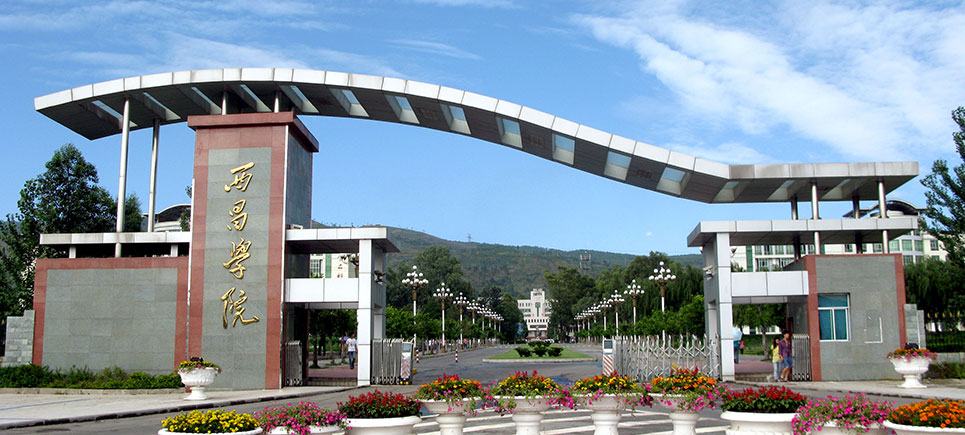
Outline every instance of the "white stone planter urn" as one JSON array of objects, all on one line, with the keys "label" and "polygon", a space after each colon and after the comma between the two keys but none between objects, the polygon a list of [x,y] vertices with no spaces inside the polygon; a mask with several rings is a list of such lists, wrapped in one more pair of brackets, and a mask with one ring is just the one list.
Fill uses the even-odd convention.
[{"label": "white stone planter urn", "polygon": [[581,406],[594,411],[591,415],[595,430],[593,435],[618,435],[618,424],[622,416],[622,412],[628,406],[624,398],[613,395],[602,395],[595,398],[592,396],[584,396],[580,398]]},{"label": "white stone planter urn", "polygon": [[895,371],[904,376],[904,382],[897,386],[901,388],[914,389],[928,388],[920,382],[921,375],[928,371],[931,359],[927,357],[900,357],[898,358],[889,358],[894,367]]},{"label": "white stone planter urn", "polygon": [[886,421],[882,424],[886,428],[894,431],[896,435],[958,435],[965,434],[965,429],[957,428],[943,428],[927,427],[911,426],[893,423]]},{"label": "white stone planter urn", "polygon": [[191,392],[189,396],[185,397],[184,400],[205,400],[209,397],[205,393],[205,387],[211,384],[219,371],[218,368],[208,367],[177,371],[181,378],[182,383],[189,388]]},{"label": "white stone planter urn", "polygon": [[551,407],[544,397],[540,396],[529,398],[522,396],[516,397],[496,397],[497,400],[504,399],[512,399],[515,403],[515,408],[512,412],[512,419],[515,423],[517,435],[539,435],[544,412]]},{"label": "white stone planter urn", "polygon": [[670,394],[651,394],[655,401],[667,408],[673,410],[668,414],[673,426],[673,435],[696,435],[695,429],[699,416],[698,412],[681,410],[677,403],[683,396]]},{"label": "white stone planter urn", "polygon": [[420,400],[420,402],[425,409],[431,413],[438,414],[436,420],[439,425],[440,435],[461,435],[465,432],[463,430],[467,417],[465,416],[474,409],[480,399],[463,399],[458,401],[448,402],[444,400]]},{"label": "white stone planter urn", "polygon": [[[721,419],[730,422],[730,428],[726,430],[726,435],[790,435],[792,432],[792,421],[796,414],[794,413],[763,413],[741,412],[726,411],[721,414]],[[821,435],[827,435],[823,431]]]},{"label": "white stone planter urn", "polygon": [[[256,428],[249,431],[245,431],[229,433],[214,433],[208,435],[257,435],[263,433],[263,428]],[[160,429],[157,433],[160,435],[171,435],[188,434],[181,432],[171,432],[166,429]]]},{"label": "white stone planter urn", "polygon": [[384,418],[374,418],[370,419],[360,418],[350,418],[347,422],[349,428],[345,433],[348,435],[407,435],[414,434],[414,426],[423,420],[418,416],[406,416],[408,417]]}]

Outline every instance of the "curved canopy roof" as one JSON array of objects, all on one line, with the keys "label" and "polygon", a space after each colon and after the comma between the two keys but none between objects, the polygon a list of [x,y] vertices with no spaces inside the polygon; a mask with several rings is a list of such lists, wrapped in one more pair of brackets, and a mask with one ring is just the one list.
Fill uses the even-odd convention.
[{"label": "curved canopy roof", "polygon": [[817,182],[819,200],[878,199],[877,181],[882,181],[887,193],[918,175],[918,162],[730,165],[698,158],[619,136],[511,102],[453,88],[397,78],[327,71],[278,68],[230,68],[173,72],[125,78],[74,88],[35,98],[35,109],[84,137],[91,140],[121,133],[123,100],[130,99],[130,129],[151,128],[157,119],[162,125],[186,121],[188,116],[248,112],[293,111],[297,114],[361,118],[419,126],[469,136],[516,149],[590,173],[654,191],[707,203],[773,202],[811,199],[810,183]]}]

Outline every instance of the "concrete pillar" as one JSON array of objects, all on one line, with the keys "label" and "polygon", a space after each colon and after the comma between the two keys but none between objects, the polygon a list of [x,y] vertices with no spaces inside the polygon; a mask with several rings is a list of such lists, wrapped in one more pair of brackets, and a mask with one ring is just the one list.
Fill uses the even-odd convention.
[{"label": "concrete pillar", "polygon": [[[116,232],[121,233],[124,228],[124,221],[126,186],[127,167],[128,153],[129,134],[130,116],[130,105],[129,98],[125,98],[123,106],[120,160],[119,181],[117,207],[117,211]],[[122,251],[120,240],[115,243],[115,257],[121,257]]]},{"label": "concrete pillar", "polygon": [[[812,219],[816,220],[820,219],[819,214],[819,202],[817,186],[817,182],[815,181],[811,183],[811,197]],[[817,230],[814,233],[814,238],[815,254],[820,255],[822,251],[821,248],[820,234]]]},{"label": "concrete pillar", "polygon": [[[860,219],[860,198],[855,194],[852,199],[853,213],[853,219]],[[864,251],[863,239],[860,233],[855,233],[855,254],[862,254]]]},{"label": "concrete pillar", "polygon": [[704,264],[711,267],[712,277],[705,276],[705,316],[707,328],[707,333],[710,338],[718,337],[722,380],[735,380],[735,371],[733,347],[734,340],[733,331],[733,318],[730,259],[730,248],[729,233],[717,233],[713,241],[703,246]]},{"label": "concrete pillar", "polygon": [[154,232],[155,218],[156,190],[157,172],[157,167],[159,140],[160,120],[155,118],[154,122],[152,140],[152,151],[149,195],[148,204],[148,221],[147,232]]},{"label": "concrete pillar", "polygon": [[358,295],[357,322],[358,326],[357,333],[357,386],[366,386],[370,385],[372,366],[371,358],[373,334],[373,258],[373,245],[371,240],[359,240]]},{"label": "concrete pillar", "polygon": [[373,309],[373,339],[382,339],[386,338],[385,310],[386,304],[386,297],[385,274],[385,252],[380,248],[373,246],[372,258],[373,272],[378,271],[382,274],[383,279],[381,283],[375,283],[373,274],[373,291],[376,296],[374,298],[376,302]]},{"label": "concrete pillar", "polygon": [[[884,219],[888,218],[884,184],[882,180],[878,180],[878,191],[879,213],[879,218]],[[883,253],[889,253],[889,236],[887,230],[882,230],[882,237]]]}]

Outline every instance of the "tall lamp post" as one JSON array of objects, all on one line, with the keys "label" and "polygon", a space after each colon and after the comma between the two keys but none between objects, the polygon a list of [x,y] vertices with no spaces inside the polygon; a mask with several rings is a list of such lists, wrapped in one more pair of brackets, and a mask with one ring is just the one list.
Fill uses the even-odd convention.
[{"label": "tall lamp post", "polygon": [[661,311],[665,312],[665,299],[666,285],[676,279],[676,275],[672,274],[670,269],[664,268],[664,263],[662,260],[659,264],[659,269],[654,269],[654,275],[651,275],[647,278],[658,285],[661,291]]},{"label": "tall lamp post", "polygon": [[432,297],[438,298],[441,302],[442,314],[442,343],[443,352],[446,352],[446,327],[445,304],[446,300],[452,297],[453,295],[450,290],[450,289],[445,286],[445,283],[441,283],[439,288],[436,289]]},{"label": "tall lamp post", "polygon": [[619,337],[619,303],[625,301],[622,295],[619,291],[615,291],[613,295],[610,298],[611,304],[613,305],[615,313],[616,336]]},{"label": "tall lamp post", "polygon": [[644,294],[643,287],[637,284],[635,279],[633,279],[630,284],[627,285],[627,289],[624,293],[632,298],[633,308],[633,323],[636,324],[637,322],[637,296]]},{"label": "tall lamp post", "polygon": [[[413,322],[415,326],[417,323],[416,319],[417,311],[417,295],[420,288],[428,284],[428,280],[423,277],[423,273],[419,272],[417,266],[413,265],[411,270],[402,281],[403,286],[411,289],[413,309]],[[417,334],[414,331],[413,338],[413,346],[418,348]]]},{"label": "tall lamp post", "polygon": [[463,322],[463,308],[469,304],[469,300],[460,292],[458,296],[454,300],[454,304],[459,306],[460,337],[458,347],[462,346],[464,338],[463,337],[463,329],[464,331]]}]

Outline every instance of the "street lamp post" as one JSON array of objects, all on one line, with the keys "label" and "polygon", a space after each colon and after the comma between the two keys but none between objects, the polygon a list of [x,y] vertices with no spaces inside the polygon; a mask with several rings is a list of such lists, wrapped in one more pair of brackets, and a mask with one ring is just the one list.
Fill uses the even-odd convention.
[{"label": "street lamp post", "polygon": [[453,296],[449,288],[445,287],[445,283],[441,283],[439,288],[436,289],[433,297],[440,299],[442,311],[442,348],[444,353],[446,350],[446,333],[445,335],[446,327],[445,304],[447,299],[451,298]]},{"label": "street lamp post", "polygon": [[616,332],[616,336],[619,337],[619,303],[625,301],[622,295],[619,291],[615,291],[613,295],[611,296],[610,300],[613,306],[614,306],[615,316]]},{"label": "street lamp post", "polygon": [[634,278],[629,285],[628,283],[627,289],[625,293],[632,298],[633,308],[633,323],[636,324],[637,322],[637,296],[644,294],[644,291],[640,285],[636,283]]},{"label": "street lamp post", "polygon": [[[417,295],[420,288],[428,284],[428,280],[423,277],[423,273],[419,272],[417,266],[413,265],[411,270],[402,281],[403,286],[411,289],[413,309],[413,322],[415,326],[417,323],[416,319],[417,311]],[[413,338],[413,346],[418,348],[417,334],[414,331]]]},{"label": "street lamp post", "polygon": [[459,347],[461,347],[464,339],[463,334],[464,327],[463,326],[463,310],[465,306],[469,304],[469,300],[460,292],[458,296],[454,299],[454,303],[459,306],[459,314],[460,330]]},{"label": "street lamp post", "polygon": [[659,287],[661,291],[661,311],[665,312],[665,299],[666,285],[676,279],[676,275],[672,274],[670,269],[664,268],[664,263],[662,260],[659,264],[659,269],[654,269],[654,275],[650,275],[648,279],[656,283]]}]

